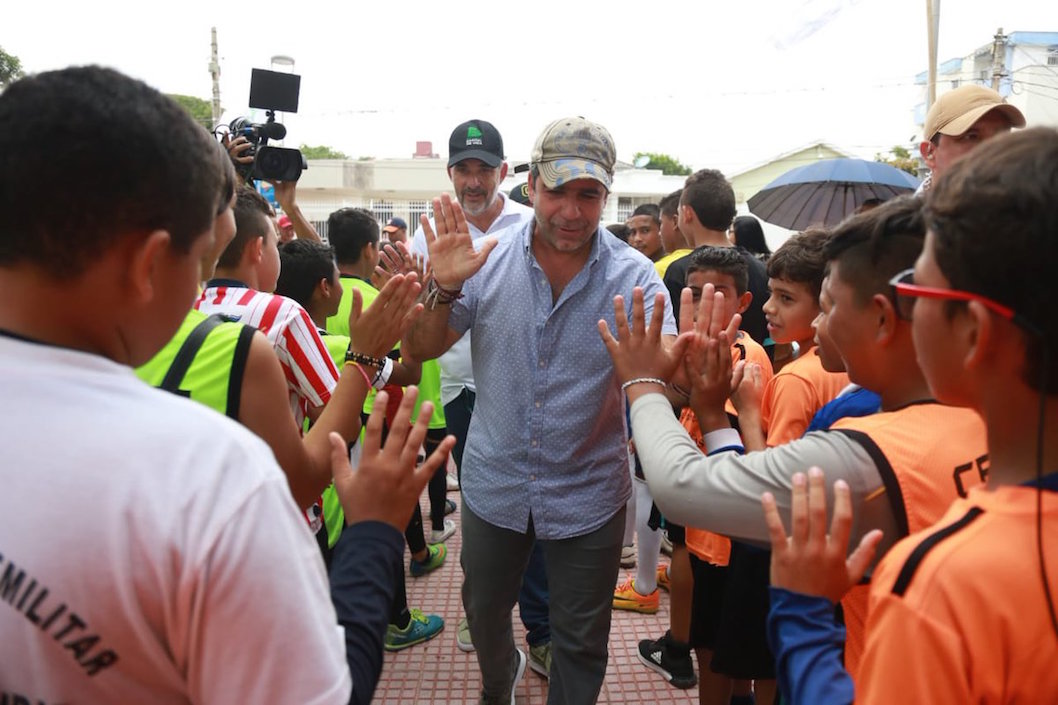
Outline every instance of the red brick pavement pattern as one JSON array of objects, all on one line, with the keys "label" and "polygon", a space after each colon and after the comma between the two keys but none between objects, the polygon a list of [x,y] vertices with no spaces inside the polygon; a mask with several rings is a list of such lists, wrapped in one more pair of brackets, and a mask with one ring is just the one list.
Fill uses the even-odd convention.
[{"label": "red brick pavement pattern", "polygon": [[[432,641],[398,652],[386,654],[384,669],[373,700],[376,705],[447,705],[451,703],[476,704],[480,686],[480,677],[475,654],[461,652],[454,641],[458,624],[463,615],[460,593],[462,575],[459,565],[462,533],[458,530],[447,542],[448,556],[444,566],[421,578],[412,578],[407,574],[409,606],[444,617],[446,629]],[[655,616],[614,610],[611,634],[608,670],[598,702],[607,704],[628,703],[689,704],[697,702],[697,689],[678,690],[637,660],[637,647],[639,639],[656,638],[667,630],[669,617],[668,596],[663,591],[660,610]],[[517,690],[517,705],[545,705],[547,700],[547,681],[528,668]],[[525,631],[514,607],[514,631],[517,646],[526,648]],[[428,524],[428,500],[424,498],[422,510]],[[460,501],[458,493],[449,493],[450,498]],[[450,516],[459,524],[459,511]]]}]

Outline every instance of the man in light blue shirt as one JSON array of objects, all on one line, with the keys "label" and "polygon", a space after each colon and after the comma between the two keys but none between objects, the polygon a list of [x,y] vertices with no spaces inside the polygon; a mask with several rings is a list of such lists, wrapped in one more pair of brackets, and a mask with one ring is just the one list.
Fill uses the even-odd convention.
[{"label": "man in light blue shirt", "polygon": [[[555,120],[541,133],[532,152],[529,188],[536,218],[474,242],[460,207],[446,195],[434,202],[434,225],[423,227],[435,278],[423,314],[406,337],[404,350],[419,360],[437,356],[468,330],[472,330],[472,360],[478,394],[463,461],[463,599],[483,676],[482,703],[509,702],[525,667],[525,655],[514,647],[510,616],[534,538],[543,543],[551,592],[552,658],[549,703],[595,703],[605,674],[613,587],[616,582],[624,524],[624,507],[630,493],[623,396],[607,352],[595,330],[600,319],[616,326],[613,297],[622,293],[630,304],[633,287],[644,289],[648,316],[656,294],[666,291],[649,260],[620,242],[598,225],[610,191],[616,154],[607,130],[579,117]],[[676,334],[669,300],[665,297],[665,336]]]}]

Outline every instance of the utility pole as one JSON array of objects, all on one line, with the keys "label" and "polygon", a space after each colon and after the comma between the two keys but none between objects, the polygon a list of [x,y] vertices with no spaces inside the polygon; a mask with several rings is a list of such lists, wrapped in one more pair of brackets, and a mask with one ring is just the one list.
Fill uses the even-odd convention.
[{"label": "utility pole", "polygon": [[937,42],[939,32],[940,0],[926,0],[928,61],[927,92],[926,111],[932,106],[936,99]]},{"label": "utility pole", "polygon": [[211,27],[211,60],[209,65],[209,69],[212,79],[212,122],[214,127],[219,123],[222,112],[221,108],[220,89],[219,81],[220,73],[216,27]]},{"label": "utility pole", "polygon": [[994,41],[992,49],[992,55],[993,63],[991,88],[998,92],[1000,87],[1000,82],[1004,72],[1006,38],[1003,33],[1003,29],[999,28],[994,36]]}]

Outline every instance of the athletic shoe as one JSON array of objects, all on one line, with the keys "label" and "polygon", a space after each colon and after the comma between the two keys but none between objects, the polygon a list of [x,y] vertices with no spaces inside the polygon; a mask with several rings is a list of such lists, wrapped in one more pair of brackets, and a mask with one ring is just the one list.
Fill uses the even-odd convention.
[{"label": "athletic shoe", "polygon": [[451,473],[447,473],[446,478],[446,491],[457,491],[461,488],[458,480],[456,476]]},{"label": "athletic shoe", "polygon": [[530,669],[548,679],[552,658],[551,641],[535,646],[529,646],[529,659],[528,664]]},{"label": "athletic shoe", "polygon": [[520,649],[516,648],[516,667],[510,695],[510,705],[516,705],[516,694],[518,686],[524,674],[527,663],[526,653]]},{"label": "athletic shoe", "polygon": [[657,575],[656,579],[658,587],[668,592],[671,592],[669,571],[667,563],[657,566]]},{"label": "athletic shoe", "polygon": [[636,550],[635,546],[623,546],[622,549],[620,561],[620,566],[623,568],[634,568],[636,564]]},{"label": "athletic shoe", "polygon": [[636,591],[634,585],[634,578],[630,577],[615,589],[612,605],[614,609],[618,609],[650,614],[657,613],[659,606],[659,593],[658,589],[647,595],[643,595]]},{"label": "athletic shoe", "polygon": [[449,519],[445,519],[443,523],[443,529],[439,530],[435,529],[431,530],[429,541],[430,544],[439,544],[443,542],[448,538],[453,535],[456,529],[455,522]]},{"label": "athletic shoe", "polygon": [[420,577],[438,568],[445,562],[447,551],[445,544],[439,543],[427,546],[428,555],[425,561],[420,562],[412,558],[409,565],[411,577]]},{"label": "athletic shoe", "polygon": [[639,642],[637,657],[644,665],[660,674],[673,686],[682,689],[693,688],[697,683],[692,662],[689,651],[684,655],[679,657],[673,655],[671,645],[672,640],[669,630],[657,641],[643,640]]},{"label": "athletic shoe", "polygon": [[662,537],[661,548],[661,552],[671,557],[673,550],[672,542],[666,534],[663,534]]},{"label": "athletic shoe", "polygon": [[450,499],[445,499],[445,515],[449,515],[453,513],[457,510],[457,506],[455,502]]},{"label": "athletic shoe", "polygon": [[456,639],[458,648],[464,652],[474,652],[475,648],[471,638],[468,621],[465,617],[459,622]]},{"label": "athletic shoe", "polygon": [[393,624],[388,625],[384,643],[385,651],[398,651],[432,639],[444,629],[444,620],[439,615],[426,615],[420,610],[412,608],[410,621],[406,628],[400,629]]}]

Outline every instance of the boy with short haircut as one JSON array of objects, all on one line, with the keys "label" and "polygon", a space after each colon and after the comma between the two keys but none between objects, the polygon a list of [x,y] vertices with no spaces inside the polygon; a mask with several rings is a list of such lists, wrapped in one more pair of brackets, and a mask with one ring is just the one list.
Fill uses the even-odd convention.
[{"label": "boy with short haircut", "polygon": [[656,263],[665,255],[665,250],[660,233],[660,227],[661,223],[659,207],[652,203],[639,205],[633,212],[625,224],[629,229],[628,244]]},{"label": "boy with short haircut", "polygon": [[[686,530],[686,544],[693,580],[693,592],[691,612],[691,645],[695,650],[700,672],[699,681],[699,696],[701,704],[750,701],[750,679],[732,677],[713,669],[712,662],[718,644],[724,645],[719,632],[725,626],[724,613],[729,591],[729,567],[733,542],[726,536],[689,526]],[[726,326],[735,313],[744,314],[752,300],[752,293],[748,291],[748,264],[736,248],[701,247],[694,251],[688,271],[688,283],[697,312],[705,285],[712,285],[713,291],[724,294],[725,309],[722,323]],[[774,375],[770,358],[764,348],[743,331],[739,330],[732,344],[732,363],[743,360],[747,363],[744,374],[752,374],[750,364],[757,368],[755,384],[765,388]],[[703,453],[708,453],[696,416],[689,406],[681,415],[681,422]],[[724,407],[730,416],[741,418],[730,398]],[[759,416],[745,420],[749,426],[759,426]]]},{"label": "boy with short haircut", "polygon": [[[4,391],[5,462],[0,465],[0,531],[6,607],[0,611],[0,675],[5,701],[180,702],[274,701],[369,702],[382,665],[383,613],[400,567],[400,529],[442,453],[414,471],[412,461],[426,424],[380,449],[377,416],[370,425],[362,463],[353,474],[337,434],[331,434],[329,459],[350,521],[332,607],[322,564],[273,452],[248,430],[203,405],[147,386],[133,374],[171,339],[187,316],[222,220],[229,219],[230,193],[222,195],[226,159],[211,136],[171,100],[139,81],[98,66],[39,73],[11,84],[0,96],[0,288],[11,294],[0,299],[0,386]],[[61,519],[45,535],[25,529],[39,521],[41,496]],[[280,402],[276,416],[287,417],[284,380],[269,346],[258,335],[270,360]],[[91,173],[95,177],[57,197],[54,186],[70,173]],[[404,310],[414,306],[415,287],[404,286]],[[357,602],[339,599],[342,592],[357,594]],[[55,140],[34,139],[39,130]]]},{"label": "boy with short haircut", "polygon": [[280,272],[278,241],[271,205],[253,189],[242,187],[237,193],[235,206],[236,234],[218,261],[214,278],[207,282],[195,305],[196,309],[207,314],[219,313],[230,316],[261,331],[272,344],[281,363],[289,387],[291,407],[299,427],[306,417],[316,419],[337,385],[338,370],[307,313],[296,301],[273,294]]},{"label": "boy with short haircut", "polygon": [[660,215],[660,235],[666,254],[654,264],[660,276],[664,278],[670,264],[690,254],[692,250],[688,245],[688,240],[680,229],[679,224],[679,206],[682,193],[682,188],[662,198],[658,204]]},{"label": "boy with short haircut", "polygon": [[776,446],[802,436],[816,413],[827,403],[836,397],[849,382],[847,374],[826,372],[815,349],[813,322],[820,312],[819,298],[826,267],[824,248],[828,235],[824,230],[810,230],[793,235],[770,258],[767,265],[771,295],[763,307],[768,323],[769,334],[776,343],[796,344],[799,350],[797,358],[782,368],[765,388],[761,411],[768,446]]},{"label": "boy with short haircut", "polygon": [[868,536],[846,560],[849,514],[847,487],[835,486],[834,523],[826,532],[825,482],[818,471],[802,482],[794,520],[807,526],[788,540],[771,499],[763,500],[775,550],[770,628],[778,655],[784,694],[790,703],[868,703],[917,702],[1054,702],[1058,696],[1058,632],[1054,588],[1058,581],[1058,545],[1054,541],[1058,507],[1058,323],[1052,265],[1058,255],[1058,131],[1040,127],[993,139],[954,165],[934,186],[925,208],[929,232],[915,268],[893,277],[893,298],[902,315],[910,316],[917,359],[936,398],[970,407],[985,418],[990,455],[988,488],[978,487],[956,500],[936,523],[900,542],[882,559],[872,577],[866,648],[855,685],[841,667],[841,633],[832,620],[834,602],[860,579],[878,535]]},{"label": "boy with short haircut", "polygon": [[[689,648],[696,648],[702,668],[707,668],[715,635],[716,610],[705,610],[696,602],[717,595],[724,585],[722,576],[705,575],[709,569],[696,570],[695,564],[706,562],[719,566],[716,570],[723,571],[727,564],[730,542],[726,537],[689,527],[683,528],[666,521],[670,535],[674,534],[672,559],[666,574],[664,566],[657,571],[659,577],[669,577],[671,597],[670,631],[658,640],[640,642],[640,660],[649,667],[663,674],[675,685],[692,688],[694,681],[683,676],[680,662],[690,663]],[[686,282],[697,312],[704,287],[711,286],[725,294],[724,323],[745,311],[752,301],[752,293],[748,291],[748,264],[735,248],[703,246],[695,249],[689,260]],[[645,530],[640,532],[640,567],[636,577],[620,585],[615,593],[614,607],[619,607],[619,601],[638,604],[656,597],[657,591],[640,595],[643,584],[654,586],[657,546],[651,546],[643,550]],[[765,383],[772,377],[771,363],[764,349],[747,334],[740,330],[732,346],[732,358],[757,365]],[[686,406],[680,415],[680,421],[704,453],[705,449],[693,410]],[[716,683],[716,678],[707,676],[698,680],[699,691],[703,698],[718,689],[730,691],[730,682]],[[649,498],[649,491],[643,483],[636,488]],[[728,412],[737,417],[736,409],[728,402]]]}]

